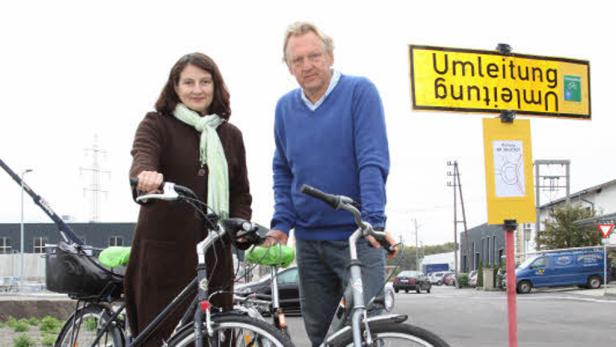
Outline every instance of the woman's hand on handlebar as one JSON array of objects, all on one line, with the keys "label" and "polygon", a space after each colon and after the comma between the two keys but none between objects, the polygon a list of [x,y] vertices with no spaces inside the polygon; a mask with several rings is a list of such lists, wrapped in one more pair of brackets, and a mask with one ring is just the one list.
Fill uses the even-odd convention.
[{"label": "woman's hand on handlebar", "polygon": [[[393,252],[387,252],[387,259],[392,259],[397,255],[399,251],[399,247],[391,233],[387,231],[385,231],[385,241],[390,245],[390,249],[393,249]],[[366,237],[366,238],[372,247],[376,248],[380,248],[382,247],[380,243],[372,236],[370,235]]]},{"label": "woman's hand on handlebar", "polygon": [[271,230],[266,234],[266,238],[265,240],[261,246],[268,247],[275,245],[279,243],[283,245],[286,245],[288,240],[288,235],[284,232],[280,230]]},{"label": "woman's hand on handlebar", "polygon": [[142,192],[149,193],[157,191],[161,186],[163,182],[163,176],[161,173],[154,171],[145,171],[145,170],[137,175],[138,181],[136,188],[137,190]]}]

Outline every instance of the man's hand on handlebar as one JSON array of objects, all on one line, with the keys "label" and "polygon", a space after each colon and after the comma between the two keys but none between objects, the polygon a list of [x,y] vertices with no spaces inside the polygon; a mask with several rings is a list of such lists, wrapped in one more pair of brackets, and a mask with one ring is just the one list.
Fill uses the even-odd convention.
[{"label": "man's hand on handlebar", "polygon": [[280,230],[271,230],[266,234],[266,238],[262,245],[262,246],[267,247],[278,244],[286,245],[288,240],[288,235],[284,232]]},{"label": "man's hand on handlebar", "polygon": [[[387,252],[387,259],[392,259],[398,254],[399,250],[399,248],[395,240],[390,232],[386,231],[385,232],[385,239],[390,246],[390,249],[393,249],[393,252]],[[370,235],[366,237],[366,238],[372,247],[377,248],[382,248],[381,244],[372,236]]]},{"label": "man's hand on handlebar", "polygon": [[137,175],[138,181],[136,188],[139,192],[151,193],[157,191],[161,186],[163,182],[163,176],[161,173],[154,171],[145,171],[145,170]]}]

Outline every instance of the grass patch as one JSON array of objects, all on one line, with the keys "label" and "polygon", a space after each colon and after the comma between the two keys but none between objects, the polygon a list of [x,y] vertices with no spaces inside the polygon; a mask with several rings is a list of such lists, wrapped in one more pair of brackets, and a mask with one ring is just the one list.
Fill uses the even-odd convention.
[{"label": "grass patch", "polygon": [[26,335],[22,334],[14,338],[13,343],[14,341],[14,347],[31,347],[35,346],[33,339]]},{"label": "grass patch", "polygon": [[40,320],[38,318],[34,317],[33,317],[29,319],[27,319],[27,323],[32,326],[38,326],[40,324]]},{"label": "grass patch", "polygon": [[13,328],[14,331],[17,332],[25,332],[29,331],[30,327],[30,326],[27,321],[28,320],[22,319],[18,321],[17,321]]},{"label": "grass patch", "polygon": [[51,316],[46,316],[42,319],[41,319],[39,328],[42,332],[53,333],[58,333],[61,326],[62,322],[56,318]]},{"label": "grass patch", "polygon": [[42,346],[47,347],[52,347],[54,344],[56,337],[53,335],[45,334],[43,337],[41,342]]}]

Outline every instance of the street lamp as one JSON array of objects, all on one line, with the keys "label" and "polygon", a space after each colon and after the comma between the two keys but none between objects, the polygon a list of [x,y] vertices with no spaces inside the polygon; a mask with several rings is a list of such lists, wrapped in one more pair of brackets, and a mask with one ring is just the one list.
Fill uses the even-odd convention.
[{"label": "street lamp", "polygon": [[20,258],[20,287],[24,288],[23,287],[24,279],[24,262],[25,264],[24,258],[24,217],[24,177],[26,173],[32,172],[32,169],[27,169],[22,171],[20,176],[21,180],[21,207],[20,230],[20,249],[21,253]]}]

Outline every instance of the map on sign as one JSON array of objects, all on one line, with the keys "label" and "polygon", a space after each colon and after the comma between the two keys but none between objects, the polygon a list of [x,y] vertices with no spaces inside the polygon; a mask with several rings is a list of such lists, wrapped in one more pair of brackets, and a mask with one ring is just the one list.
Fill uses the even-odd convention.
[{"label": "map on sign", "polygon": [[522,197],[526,196],[525,187],[523,145],[522,141],[493,141],[494,170],[495,178],[495,187],[496,197]]},{"label": "map on sign", "polygon": [[514,219],[519,223],[533,223],[536,219],[536,211],[534,201],[532,162],[532,151],[530,129],[530,121],[526,119],[518,119],[511,123],[505,123],[497,118],[484,118],[483,120],[487,209],[488,207],[488,224],[502,224],[506,220]]}]

